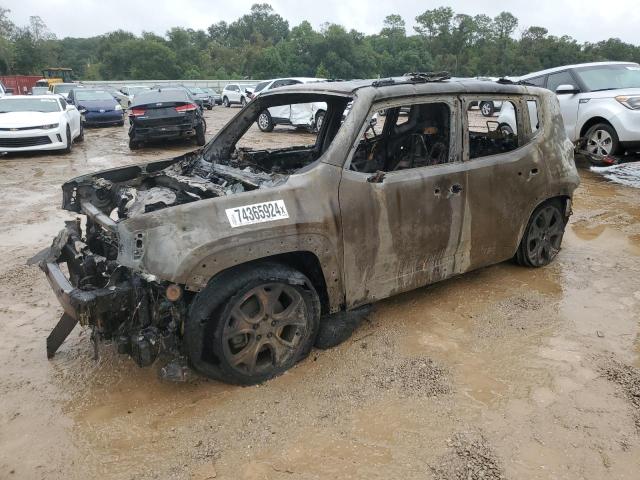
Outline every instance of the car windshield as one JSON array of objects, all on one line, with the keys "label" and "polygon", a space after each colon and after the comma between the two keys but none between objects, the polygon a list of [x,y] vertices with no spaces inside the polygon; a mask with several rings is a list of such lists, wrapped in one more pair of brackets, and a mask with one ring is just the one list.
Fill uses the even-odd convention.
[{"label": "car windshield", "polygon": [[76,99],[79,101],[102,100],[114,100],[112,95],[106,91],[90,90],[86,90],[82,91],[77,91],[75,94]]},{"label": "car windshield", "polygon": [[48,88],[46,87],[32,87],[32,94],[37,95],[42,94],[46,94],[46,93],[48,90]]},{"label": "car windshield", "polygon": [[575,71],[585,85],[591,91],[608,90],[630,88],[640,88],[640,65],[629,64],[625,65],[611,65],[581,68]]},{"label": "car windshield", "polygon": [[202,88],[196,87],[191,87],[190,86],[189,91],[194,94],[198,94],[205,93]]},{"label": "car windshield", "polygon": [[257,93],[264,89],[270,82],[271,81],[266,81],[259,83],[256,87],[253,93]]},{"label": "car windshield", "polygon": [[71,92],[70,91],[75,88],[78,88],[78,86],[74,84],[60,84],[54,86],[54,93],[59,94]]},{"label": "car windshield", "polygon": [[141,86],[139,87],[129,87],[129,92],[131,95],[135,95],[142,92],[150,90],[150,88]]},{"label": "car windshield", "polygon": [[60,105],[56,98],[16,98],[12,99],[4,98],[0,100],[0,113],[17,112],[55,112],[60,111]]}]

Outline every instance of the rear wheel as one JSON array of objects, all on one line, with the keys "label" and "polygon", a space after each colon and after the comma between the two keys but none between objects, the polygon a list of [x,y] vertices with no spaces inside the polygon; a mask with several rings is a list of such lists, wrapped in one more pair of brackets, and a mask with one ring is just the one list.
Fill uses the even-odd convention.
[{"label": "rear wheel", "polygon": [[139,149],[141,145],[140,142],[136,141],[132,138],[130,138],[129,141],[129,146],[130,150],[135,150]]},{"label": "rear wheel", "polygon": [[269,132],[273,131],[274,127],[273,119],[267,109],[266,111],[261,112],[257,120],[257,123],[260,130],[264,132]]},{"label": "rear wheel", "polygon": [[541,267],[549,264],[557,255],[560,249],[566,223],[564,215],[562,211],[560,202],[555,201],[542,204],[534,211],[529,221],[517,252],[516,257],[517,262],[523,266],[536,267]]},{"label": "rear wheel", "polygon": [[246,99],[243,95],[241,98],[241,106],[243,109],[246,105]]},{"label": "rear wheel", "polygon": [[282,265],[269,263],[261,265],[241,268],[218,277],[196,296],[189,313],[189,319],[185,327],[185,339],[190,359],[196,369],[205,375],[232,383],[247,385],[259,383],[282,373],[307,356],[314,342],[319,327],[320,305],[318,296],[307,277],[295,270]]},{"label": "rear wheel", "polygon": [[211,110],[213,109],[213,105],[211,104],[206,106],[207,110]]},{"label": "rear wheel", "polygon": [[510,135],[514,134],[513,129],[508,124],[504,123],[502,124],[500,124],[499,129],[502,133],[506,135]]},{"label": "rear wheel", "polygon": [[206,130],[206,125],[203,120],[203,122],[195,129],[196,135],[196,137],[195,135],[197,145],[202,146],[206,144],[206,138],[205,134]]},{"label": "rear wheel", "polygon": [[84,140],[84,126],[83,122],[80,122],[80,131],[78,137],[75,139],[79,142],[83,142]]},{"label": "rear wheel", "polygon": [[222,102],[224,107],[228,108],[230,107],[230,103],[227,97],[226,96],[223,98],[223,102]]},{"label": "rear wheel", "polygon": [[585,134],[586,140],[585,150],[589,153],[596,156],[600,156],[615,155],[619,149],[619,140],[616,131],[611,125],[604,123],[593,125]]}]

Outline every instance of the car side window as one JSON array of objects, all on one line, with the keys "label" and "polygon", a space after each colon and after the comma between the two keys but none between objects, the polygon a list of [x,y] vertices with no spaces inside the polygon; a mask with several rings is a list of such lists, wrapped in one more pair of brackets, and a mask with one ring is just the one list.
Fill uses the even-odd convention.
[{"label": "car side window", "polygon": [[[466,132],[467,142],[466,149],[469,155],[469,159],[473,159],[483,157],[505,153],[516,149],[519,145],[518,138],[519,134],[517,108],[514,102],[498,99],[478,99],[470,98],[467,104],[467,119]],[[491,115],[486,115],[489,110],[481,107],[487,103],[491,104]]]},{"label": "car side window", "polygon": [[60,97],[59,102],[63,111],[66,110],[67,104],[67,103],[62,97],[61,99]]},{"label": "car side window", "polygon": [[558,86],[568,84],[573,85],[577,85],[573,77],[569,71],[564,71],[562,72],[555,73],[548,75],[547,88],[548,89],[555,92]]},{"label": "car side window", "polygon": [[540,126],[540,122],[538,112],[538,106],[536,100],[527,100],[527,106],[531,128],[531,132],[534,134],[539,130]]},{"label": "car side window", "polygon": [[350,169],[361,172],[370,173],[379,171],[388,172],[438,165],[453,161],[450,154],[451,140],[451,110],[448,104],[443,102],[431,102],[391,107],[371,115],[363,137],[359,142],[351,162]]}]

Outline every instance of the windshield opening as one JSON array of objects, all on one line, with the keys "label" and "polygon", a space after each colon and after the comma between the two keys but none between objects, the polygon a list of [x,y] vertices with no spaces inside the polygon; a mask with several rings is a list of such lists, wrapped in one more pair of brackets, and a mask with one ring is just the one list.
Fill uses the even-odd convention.
[{"label": "windshield opening", "polygon": [[78,86],[74,84],[68,85],[60,84],[54,86],[54,93],[58,94],[65,93],[69,93],[72,89],[77,88],[78,88]]},{"label": "windshield opening", "polygon": [[271,81],[266,81],[259,83],[256,87],[253,93],[257,93],[263,90],[270,82]]},{"label": "windshield opening", "polygon": [[575,71],[585,85],[591,91],[631,88],[640,88],[640,65],[612,65],[582,68]]},{"label": "windshield opening", "polygon": [[28,99],[23,98],[17,99],[8,99],[0,99],[0,113],[17,112],[44,112],[44,113],[60,111],[60,105],[56,98]]},{"label": "windshield opening", "polygon": [[103,100],[114,100],[112,95],[106,91],[93,91],[87,90],[89,91],[83,90],[85,91],[77,91],[75,94],[77,101]]}]

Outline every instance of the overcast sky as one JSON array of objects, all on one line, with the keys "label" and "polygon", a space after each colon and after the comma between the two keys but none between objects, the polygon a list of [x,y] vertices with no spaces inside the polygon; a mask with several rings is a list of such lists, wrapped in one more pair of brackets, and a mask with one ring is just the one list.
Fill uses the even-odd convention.
[{"label": "overcast sky", "polygon": [[[441,1],[429,2],[410,0],[399,2],[382,2],[374,0],[317,0],[312,2],[301,0],[273,0],[268,3],[293,26],[307,19],[317,28],[324,22],[338,23],[365,33],[376,33],[381,29],[384,16],[396,12],[404,18],[411,34],[415,16],[430,8],[447,5],[452,7],[456,13],[497,15],[502,9],[512,12],[520,21],[518,31],[533,25],[546,27],[554,36],[569,35],[580,41],[596,41],[615,36],[629,43],[640,44],[640,10],[638,0],[514,0],[506,2],[479,2],[475,0]],[[170,27],[177,26],[206,29],[210,24],[223,20],[229,22],[248,12],[255,0],[63,0],[3,0],[2,5],[11,10],[11,17],[16,24],[25,25],[30,15],[39,15],[58,38],[68,36],[87,37],[109,32],[120,28],[138,34],[144,30],[164,34]]]}]

